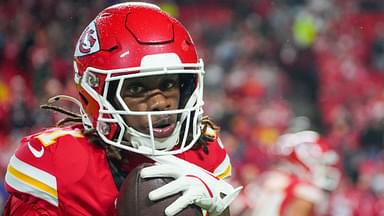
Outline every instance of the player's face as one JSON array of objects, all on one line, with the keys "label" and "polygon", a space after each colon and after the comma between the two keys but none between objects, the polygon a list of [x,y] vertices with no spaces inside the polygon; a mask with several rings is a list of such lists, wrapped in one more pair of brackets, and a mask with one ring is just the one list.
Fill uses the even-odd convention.
[{"label": "player's face", "polygon": [[[174,110],[178,108],[180,96],[180,82],[177,75],[162,75],[160,76],[151,76],[134,78],[126,80],[124,83],[122,94],[122,98],[130,110],[135,111],[159,111]],[[164,138],[170,136],[176,127],[177,114],[170,115],[151,115],[154,136],[158,138]],[[129,116],[124,116],[124,119],[129,126],[142,133],[149,134],[149,130],[148,117],[145,115],[134,116],[133,114]]]}]

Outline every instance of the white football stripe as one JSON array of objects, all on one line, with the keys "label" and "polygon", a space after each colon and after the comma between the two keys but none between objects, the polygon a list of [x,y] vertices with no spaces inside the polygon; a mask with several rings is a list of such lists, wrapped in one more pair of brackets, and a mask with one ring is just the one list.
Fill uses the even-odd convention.
[{"label": "white football stripe", "polygon": [[141,67],[164,67],[176,65],[181,65],[182,63],[180,57],[175,53],[161,53],[159,54],[153,54],[144,56],[141,60]]}]

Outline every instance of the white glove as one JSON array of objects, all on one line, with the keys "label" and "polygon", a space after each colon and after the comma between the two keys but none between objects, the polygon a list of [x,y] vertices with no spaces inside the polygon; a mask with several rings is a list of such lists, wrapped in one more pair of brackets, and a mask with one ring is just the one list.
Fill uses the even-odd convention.
[{"label": "white glove", "polygon": [[149,156],[152,160],[156,161],[155,165],[142,169],[141,174],[141,178],[162,177],[173,177],[175,180],[159,188],[154,190],[149,193],[149,199],[155,201],[170,196],[179,192],[183,192],[183,195],[165,209],[165,214],[168,216],[173,216],[185,208],[190,204],[194,204],[209,212],[209,216],[216,216],[221,214],[237,196],[242,188],[241,186],[235,189],[229,184],[223,180],[218,179],[209,172],[193,164],[172,155],[166,155],[162,156]]}]

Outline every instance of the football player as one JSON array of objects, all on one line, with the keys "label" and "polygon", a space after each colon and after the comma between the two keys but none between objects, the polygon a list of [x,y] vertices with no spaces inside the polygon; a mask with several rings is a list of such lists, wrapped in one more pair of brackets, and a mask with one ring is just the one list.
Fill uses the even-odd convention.
[{"label": "football player", "polygon": [[276,144],[276,153],[279,158],[277,165],[272,168],[261,175],[258,182],[249,186],[254,188],[246,188],[246,191],[251,191],[256,192],[252,213],[249,215],[256,216],[276,216],[280,215],[289,216],[306,216],[322,214],[326,199],[327,191],[331,191],[335,189],[338,184],[340,177],[340,173],[336,166],[338,162],[338,156],[336,152],[330,149],[326,142],[320,136],[317,132],[307,130],[294,133],[289,133],[281,135]]},{"label": "football player", "polygon": [[[155,5],[147,3],[130,2],[113,5],[100,12],[85,29],[78,40],[74,54],[74,80],[78,90],[80,101],[68,96],[60,95],[52,98],[42,107],[67,114],[68,117],[59,122],[57,127],[50,128],[23,138],[20,145],[10,160],[7,170],[5,185],[10,195],[4,211],[5,215],[116,215],[115,203],[121,183],[132,169],[143,163],[154,161],[154,165],[143,169],[141,174],[143,178],[163,176],[176,178],[172,182],[151,192],[148,197],[152,200],[157,200],[175,193],[184,192],[182,196],[164,210],[166,215],[174,215],[190,204],[198,205],[210,215],[219,215],[226,209],[242,188],[235,189],[223,180],[231,174],[230,160],[217,134],[217,127],[203,113],[203,62],[198,57],[195,46],[189,34],[182,24]],[[61,100],[72,101],[80,106],[80,113],[70,112],[54,103]]]}]

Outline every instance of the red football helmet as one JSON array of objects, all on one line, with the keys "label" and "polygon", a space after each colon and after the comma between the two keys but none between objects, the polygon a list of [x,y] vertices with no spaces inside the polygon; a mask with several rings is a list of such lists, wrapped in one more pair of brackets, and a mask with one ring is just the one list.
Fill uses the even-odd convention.
[{"label": "red football helmet", "polygon": [[[95,128],[100,136],[107,143],[131,151],[144,154],[176,154],[191,148],[200,136],[200,124],[202,113],[203,76],[204,72],[202,60],[198,58],[195,46],[188,32],[180,22],[170,16],[155,5],[147,3],[127,2],[109,7],[100,12],[94,20],[86,27],[78,41],[75,49],[74,58],[75,81],[77,85],[82,105],[83,123],[87,128]],[[140,77],[165,75],[166,74],[177,74],[182,77],[180,87],[180,100],[178,109],[155,111],[133,111],[125,103],[121,95],[124,81],[128,79]],[[151,130],[153,126],[152,117],[158,115],[171,115],[177,113],[178,119],[176,128],[170,136],[165,138],[156,138]],[[148,120],[149,135],[137,130],[126,123],[122,117],[125,115],[145,116]],[[192,139],[186,138],[192,134]]]},{"label": "red football helmet", "polygon": [[332,190],[336,188],[339,182],[341,175],[340,171],[336,167],[339,161],[339,156],[334,150],[330,149],[328,145],[322,137],[317,132],[306,130],[301,132],[283,134],[278,139],[275,148],[277,155],[281,156],[292,164],[304,168],[299,170],[303,170],[308,171],[314,184],[325,190]]}]

